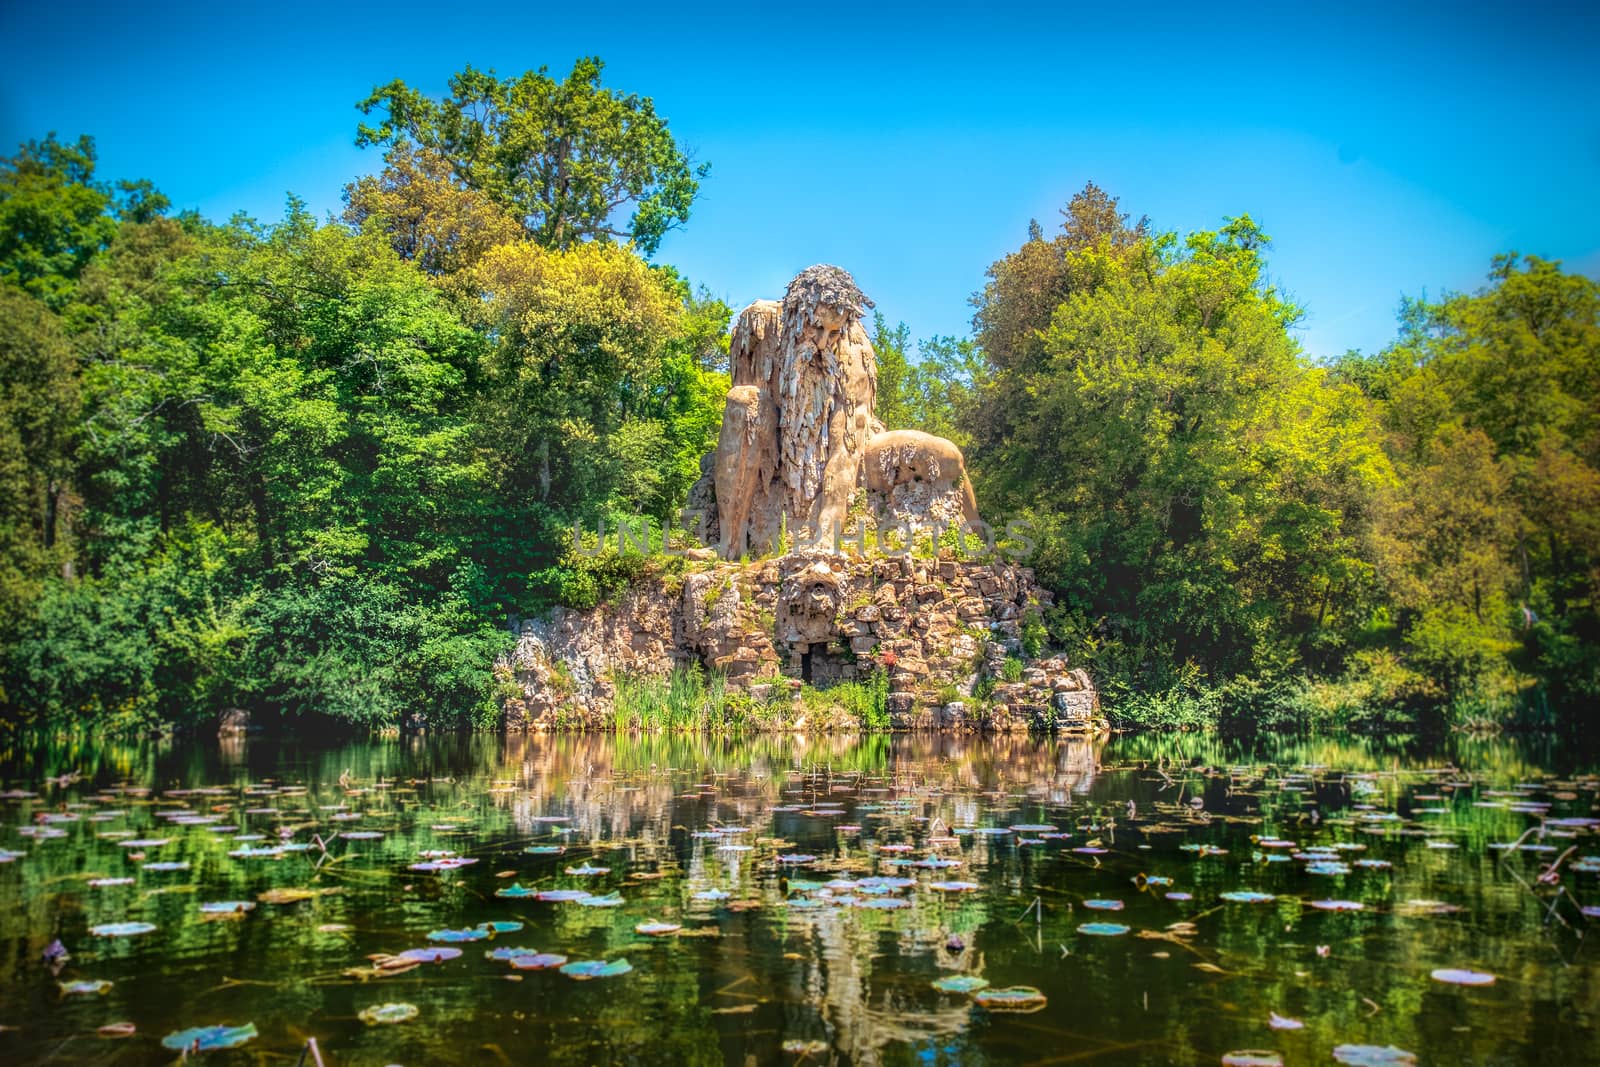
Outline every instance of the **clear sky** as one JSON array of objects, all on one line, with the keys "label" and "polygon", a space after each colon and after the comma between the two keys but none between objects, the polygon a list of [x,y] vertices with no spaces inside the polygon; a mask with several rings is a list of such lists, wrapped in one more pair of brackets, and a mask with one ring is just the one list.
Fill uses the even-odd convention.
[{"label": "clear sky", "polygon": [[291,190],[321,214],[339,210],[342,184],[381,165],[376,151],[354,148],[355,102],[395,76],[436,94],[467,63],[507,74],[544,65],[563,75],[580,54],[604,58],[607,85],[652,96],[680,141],[713,167],[687,229],[669,236],[658,255],[735,305],[778,293],[796,271],[816,261],[844,265],[891,320],[906,320],[915,337],[968,332],[971,296],[989,263],[1022,241],[1030,217],[1052,229],[1063,202],[1091,179],[1162,229],[1192,231],[1248,211],[1273,238],[1272,278],[1309,309],[1301,339],[1312,355],[1381,348],[1392,336],[1399,297],[1477,288],[1495,252],[1518,249],[1600,275],[1600,5],[1336,4],[1321,13],[1295,3],[952,5],[783,4],[770,13],[714,4],[369,4],[208,2],[150,5],[0,0],[0,146],[56,131],[97,137],[103,178],[149,177],[179,205],[221,219],[239,210],[274,220]]}]

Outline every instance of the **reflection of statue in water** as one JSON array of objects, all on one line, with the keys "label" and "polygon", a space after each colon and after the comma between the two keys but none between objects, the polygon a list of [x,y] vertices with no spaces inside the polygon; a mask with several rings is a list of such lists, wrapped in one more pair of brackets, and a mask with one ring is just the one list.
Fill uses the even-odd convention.
[{"label": "reflection of statue in water", "polygon": [[757,300],[740,313],[730,346],[731,382],[717,448],[690,499],[717,529],[720,554],[727,559],[774,546],[786,530],[793,542],[829,541],[843,526],[855,489],[863,487],[879,517],[927,525],[977,522],[977,508],[959,449],[947,440],[913,430],[887,431],[875,416],[878,365],[861,318],[872,305],[844,269],[822,265],[807,268],[790,283],[783,301]]}]

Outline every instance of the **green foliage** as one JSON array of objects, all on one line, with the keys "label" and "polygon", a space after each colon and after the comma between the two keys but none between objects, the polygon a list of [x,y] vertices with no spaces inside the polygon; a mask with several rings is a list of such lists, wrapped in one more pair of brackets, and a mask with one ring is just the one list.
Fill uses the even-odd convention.
[{"label": "green foliage", "polygon": [[[436,102],[399,80],[377,88],[358,106],[365,115],[381,110],[384,119],[376,126],[359,125],[357,144],[403,146],[411,142],[447,161],[455,179],[468,189],[480,192],[518,218],[529,235],[543,247],[564,250],[583,240],[619,238],[632,241],[643,253],[654,253],[665,233],[686,221],[707,165],[693,166],[671,136],[650,99],[601,87],[602,61],[585,57],[559,82],[545,68],[502,79],[470,67],[450,77],[448,96]],[[616,217],[618,209],[632,206],[632,215],[624,221]]]},{"label": "green foliage", "polygon": [[910,333],[904,322],[891,329],[880,312],[874,314],[873,346],[878,360],[877,416],[888,427],[917,429],[953,440],[960,445],[968,444],[968,436],[962,424],[982,382],[984,366],[974,341],[939,336],[920,343],[918,361],[912,362],[909,357]]},{"label": "green foliage", "polygon": [[825,691],[829,698],[841,705],[862,729],[869,732],[880,732],[888,729],[890,724],[887,702],[890,689],[888,674],[885,668],[879,666],[874,668],[865,681],[836,683]]},{"label": "green foliage", "polygon": [[627,675],[614,679],[613,728],[619,732],[630,730],[679,733],[729,729],[740,725],[738,711],[730,711],[731,701],[724,676],[719,673],[707,675],[697,664],[685,667],[676,667],[665,677],[642,677]]},{"label": "green foliage", "polygon": [[[164,218],[165,200],[145,182],[98,183],[91,143],[32,142],[0,168],[0,548],[0,700],[9,721],[93,718],[116,723],[199,721],[229,706],[362,723],[490,723],[496,686],[490,667],[509,640],[498,620],[546,603],[595,604],[644,576],[673,576],[682,559],[562,558],[573,520],[642,513],[662,519],[680,505],[718,431],[725,380],[727,306],[621,245],[580,241],[603,223],[576,192],[561,209],[590,229],[540,247],[506,213],[505,189],[475,187],[421,137],[425,148],[395,147],[384,174],[350,187],[348,225],[320,224],[293,198],[280,223]],[[639,124],[580,143],[581,152],[609,144],[617,174],[657,184],[637,189],[640,233],[658,235],[688,209],[661,124],[650,130],[648,103],[601,91],[589,80],[560,89],[556,116],[589,107],[589,121]],[[532,136],[532,111],[496,127],[514,137]]]},{"label": "green foliage", "polygon": [[[78,277],[93,258],[111,242],[116,230],[115,220],[107,213],[113,197],[93,179],[96,158],[93,140],[85,135],[74,144],[61,143],[53,133],[41,141],[28,141],[14,156],[0,160],[0,281],[16,285],[56,308],[67,300]],[[157,205],[146,195],[146,211]]]}]

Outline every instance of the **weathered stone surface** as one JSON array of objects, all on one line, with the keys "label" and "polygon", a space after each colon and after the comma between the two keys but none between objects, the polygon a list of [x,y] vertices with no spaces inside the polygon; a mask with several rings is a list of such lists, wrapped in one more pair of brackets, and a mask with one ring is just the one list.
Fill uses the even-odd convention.
[{"label": "weathered stone surface", "polygon": [[701,476],[689,493],[688,507],[725,560],[767,551],[787,537],[789,546],[831,548],[834,538],[865,537],[867,515],[848,513],[856,491],[861,487],[880,533],[899,527],[898,543],[904,545],[912,523],[925,541],[934,528],[965,528],[978,521],[977,505],[959,448],[949,440],[915,430],[887,429],[876,418],[877,361],[862,320],[872,303],[842,268],[818,264],[801,272],[789,285],[782,301],[758,300],[739,313],[730,343],[731,380],[716,451],[702,463]]},{"label": "weathered stone surface", "polygon": [[[1058,656],[1026,661],[1021,682],[998,680],[1008,657],[1022,657],[1020,642],[994,616],[999,608],[985,600],[945,598],[919,605],[908,626],[904,608],[876,606],[901,566],[881,568],[883,561],[817,554],[799,554],[748,564],[719,562],[695,565],[676,587],[663,578],[645,584],[615,602],[588,611],[556,610],[547,619],[522,621],[514,650],[495,669],[507,697],[501,701],[509,729],[600,727],[609,723],[616,679],[630,674],[659,676],[678,666],[696,664],[725,673],[729,688],[771,695],[770,680],[780,675],[821,685],[866,677],[876,665],[888,669],[892,728],[1009,731],[1046,727],[1092,729],[1098,721],[1098,701],[1088,675]],[[917,561],[913,570],[951,586],[992,584],[1013,588],[1015,599],[1002,602],[1020,608],[1037,602],[1038,589],[1016,567],[959,560]],[[985,676],[992,680],[988,699],[964,698],[962,715],[945,714],[939,694],[950,686],[971,695]],[[969,620],[970,602],[984,605],[987,614]]]}]

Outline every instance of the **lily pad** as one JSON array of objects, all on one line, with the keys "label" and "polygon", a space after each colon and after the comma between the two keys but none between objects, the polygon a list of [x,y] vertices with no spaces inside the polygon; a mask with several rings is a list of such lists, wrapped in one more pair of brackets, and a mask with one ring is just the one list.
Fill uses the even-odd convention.
[{"label": "lily pad", "polygon": [[1279,1052],[1267,1050],[1240,1050],[1227,1053],[1220,1059],[1223,1067],[1283,1067],[1284,1059]]},{"label": "lily pad", "polygon": [[182,1052],[199,1052],[235,1048],[258,1036],[256,1028],[252,1022],[238,1027],[222,1025],[188,1029],[170,1034],[163,1038],[161,1043],[166,1049]]},{"label": "lily pad", "polygon": [[559,954],[549,953],[527,953],[510,957],[507,961],[512,968],[518,970],[542,970],[560,967],[568,962],[568,957]]},{"label": "lily pad", "polygon": [[241,914],[253,910],[256,906],[255,902],[247,901],[219,901],[199,904],[199,911],[205,915],[222,915]]},{"label": "lily pad", "polygon": [[1015,986],[999,989],[984,989],[973,995],[974,1002],[991,1011],[1021,1013],[1037,1012],[1046,1006],[1047,1000],[1043,993],[1035,987],[1027,986]]},{"label": "lily pad", "polygon": [[69,982],[58,982],[62,995],[80,996],[89,995],[102,995],[111,989],[113,984],[110,980],[81,980]]},{"label": "lily pad", "polygon": [[1240,890],[1221,893],[1219,898],[1225,901],[1240,903],[1268,903],[1273,901],[1277,898],[1272,894],[1255,891]]},{"label": "lily pad", "polygon": [[143,935],[153,931],[157,928],[155,924],[145,922],[131,921],[102,924],[90,927],[89,932],[95,936],[108,937],[122,937]]},{"label": "lily pad", "polygon": [[413,1003],[391,1002],[378,1005],[369,1006],[361,1011],[358,1016],[363,1022],[369,1025],[396,1024],[415,1018],[419,1014],[419,1010]]},{"label": "lily pad", "polygon": [[635,932],[642,935],[659,937],[675,933],[681,929],[681,925],[667,922],[651,921],[653,922],[642,922],[635,925]]},{"label": "lily pad", "polygon": [[1442,968],[1433,970],[1430,974],[1431,979],[1442,983],[1466,986],[1486,986],[1494,984],[1496,976],[1490,973],[1461,969]]},{"label": "lily pad", "polygon": [[940,978],[931,983],[934,988],[942,992],[962,994],[970,994],[988,988],[990,984],[989,980],[973,975],[953,975]]},{"label": "lily pad", "polygon": [[1350,912],[1364,910],[1364,905],[1360,902],[1344,900],[1317,900],[1310,902],[1310,906],[1322,910],[1340,912]]},{"label": "lily pad", "polygon": [[1335,1061],[1352,1067],[1410,1067],[1418,1062],[1415,1054],[1392,1046],[1382,1046],[1355,1044],[1343,1044],[1335,1047],[1332,1054]]},{"label": "lily pad", "polygon": [[586,891],[580,890],[547,890],[536,893],[536,899],[543,902],[570,902],[582,900],[592,895]]},{"label": "lily pad", "polygon": [[1108,922],[1092,922],[1078,926],[1078,932],[1090,936],[1120,936],[1129,932],[1130,927],[1123,924]]},{"label": "lily pad", "polygon": [[396,958],[405,961],[423,963],[438,963],[458,958],[463,954],[461,949],[447,947],[430,947],[406,950],[398,954]]},{"label": "lily pad", "polygon": [[585,980],[622,975],[632,971],[631,965],[625,957],[610,962],[597,960],[579,961],[568,963],[560,967],[560,972],[578,980]]}]

